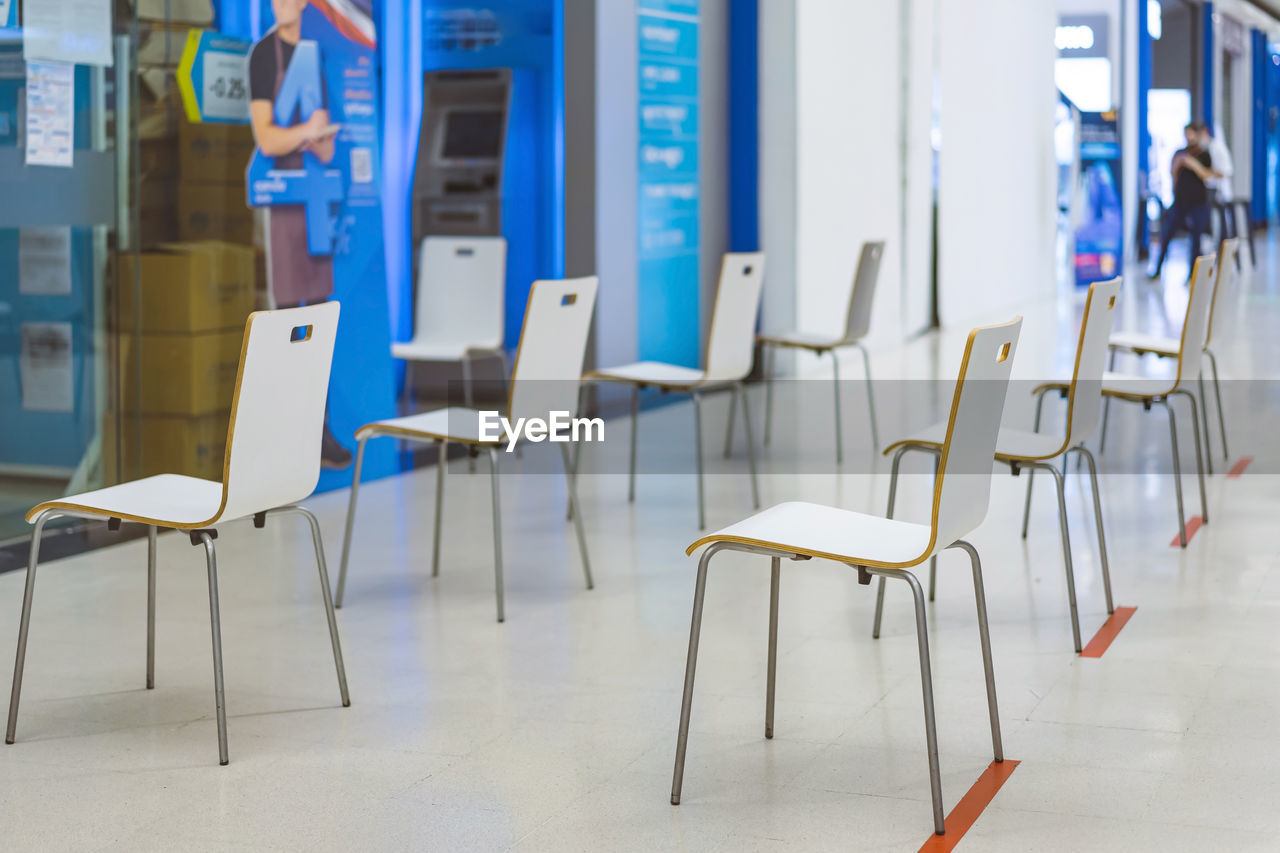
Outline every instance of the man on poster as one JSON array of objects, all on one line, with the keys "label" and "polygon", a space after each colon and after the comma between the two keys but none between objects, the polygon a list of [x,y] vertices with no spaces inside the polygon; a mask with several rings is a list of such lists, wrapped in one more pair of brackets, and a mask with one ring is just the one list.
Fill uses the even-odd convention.
[{"label": "man on poster", "polygon": [[[271,0],[276,23],[253,48],[249,57],[250,119],[260,155],[273,159],[274,170],[306,171],[305,180],[322,171],[335,157],[335,138],[341,126],[330,122],[327,91],[318,61],[314,76],[301,85],[318,89],[318,102],[296,93],[298,86],[290,86],[282,99],[291,65],[302,41],[302,17],[309,0]],[[275,308],[287,308],[327,301],[334,293],[332,240],[315,239],[317,226],[305,203],[274,202],[267,209],[268,285]],[[322,462],[326,467],[344,468],[351,464],[351,453],[333,436],[326,419],[322,445]],[[306,42],[310,50],[318,51],[314,42]]]}]

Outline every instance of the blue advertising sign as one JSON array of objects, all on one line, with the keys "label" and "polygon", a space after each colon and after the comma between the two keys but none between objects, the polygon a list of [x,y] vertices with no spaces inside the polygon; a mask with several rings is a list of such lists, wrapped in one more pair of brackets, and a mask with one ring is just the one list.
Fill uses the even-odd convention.
[{"label": "blue advertising sign", "polygon": [[699,367],[700,187],[699,141],[698,0],[638,0],[639,75],[638,192],[638,357]]},{"label": "blue advertising sign", "polygon": [[[380,187],[378,84],[376,31],[368,2],[335,3],[313,0],[291,22],[278,21],[253,48],[249,61],[250,102],[270,101],[272,124],[285,129],[311,124],[306,140],[290,152],[271,157],[256,149],[247,173],[249,204],[268,206],[268,281],[276,306],[339,300],[343,307],[332,369],[320,490],[350,485],[354,433],[363,423],[395,415]],[[370,478],[388,475],[398,468],[394,446],[376,447],[374,443],[366,451],[362,473]]]},{"label": "blue advertising sign", "polygon": [[188,121],[195,124],[203,122],[245,124],[249,121],[249,97],[245,60],[251,45],[249,41],[213,31],[192,29],[189,33],[177,70],[177,82]]}]

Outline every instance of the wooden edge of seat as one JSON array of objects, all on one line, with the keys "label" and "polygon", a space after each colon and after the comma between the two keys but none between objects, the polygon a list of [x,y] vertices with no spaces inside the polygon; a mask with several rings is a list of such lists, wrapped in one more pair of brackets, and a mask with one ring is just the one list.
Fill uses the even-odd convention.
[{"label": "wooden edge of seat", "polygon": [[1179,355],[1176,350],[1160,349],[1149,348],[1122,343],[1109,343],[1108,348],[1116,351],[1127,352],[1138,355],[1154,355],[1161,358],[1175,358]]},{"label": "wooden edge of seat", "polygon": [[920,439],[909,438],[907,439],[902,439],[889,445],[882,450],[882,455],[889,455],[891,451],[903,446],[940,451],[943,446],[942,442],[937,442]]},{"label": "wooden edge of seat", "polygon": [[702,381],[687,383],[677,383],[649,380],[642,380],[599,371],[590,371],[582,376],[583,381],[609,382],[640,387],[649,387],[669,391],[689,391],[703,385]]},{"label": "wooden edge of seat", "polygon": [[922,555],[917,559],[901,563],[884,563],[851,556],[834,554],[810,549],[797,548],[763,540],[758,540],[741,537],[724,535],[716,533],[701,537],[686,548],[686,555],[690,556],[702,546],[717,543],[737,544],[778,551],[787,554],[829,560],[847,565],[862,566],[884,569],[907,569],[923,563],[930,557],[928,553]]},{"label": "wooden edge of seat", "polygon": [[386,436],[423,442],[438,441],[482,447],[496,447],[502,445],[504,441],[485,441],[448,435],[429,431],[415,430],[397,426],[389,426],[380,422],[374,422],[360,427],[355,434],[356,440],[363,440],[374,437]]},{"label": "wooden edge of seat", "polygon": [[842,342],[834,342],[827,344],[802,343],[794,340],[766,335],[756,335],[757,342],[779,347],[800,349],[819,354],[827,353],[846,344]]},{"label": "wooden edge of seat", "polygon": [[90,516],[107,520],[114,518],[127,522],[178,530],[197,530],[209,527],[218,522],[220,513],[205,521],[190,523],[179,523],[169,520],[150,518],[127,513],[111,512],[98,507],[93,507],[62,500],[45,501],[33,507],[25,516],[25,521],[31,525],[37,516],[46,511],[65,516],[71,515]]},{"label": "wooden edge of seat", "polygon": [[1069,381],[1052,381],[1037,385],[1031,392],[1033,396],[1048,391],[1057,391],[1065,393],[1070,390],[1071,384]]}]

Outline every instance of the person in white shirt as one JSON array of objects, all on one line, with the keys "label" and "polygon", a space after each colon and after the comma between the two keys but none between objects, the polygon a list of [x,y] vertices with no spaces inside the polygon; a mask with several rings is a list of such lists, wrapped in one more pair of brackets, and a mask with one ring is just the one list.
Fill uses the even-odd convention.
[{"label": "person in white shirt", "polygon": [[1206,182],[1210,190],[1215,194],[1217,202],[1223,212],[1224,237],[1235,237],[1237,232],[1234,208],[1232,204],[1234,199],[1233,182],[1234,170],[1232,156],[1225,142],[1221,126],[1216,124],[1212,134],[1206,129],[1203,135],[1202,145],[1209,150],[1214,170],[1222,175]]}]

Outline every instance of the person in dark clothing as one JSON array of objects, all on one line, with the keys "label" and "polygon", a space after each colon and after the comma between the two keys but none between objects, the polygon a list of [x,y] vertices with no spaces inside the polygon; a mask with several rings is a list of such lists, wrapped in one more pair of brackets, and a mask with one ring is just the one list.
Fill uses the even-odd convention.
[{"label": "person in dark clothing", "polygon": [[1174,200],[1165,217],[1160,240],[1161,246],[1156,266],[1149,276],[1159,278],[1171,241],[1181,227],[1186,227],[1189,233],[1190,247],[1189,261],[1193,262],[1200,253],[1201,237],[1208,230],[1210,217],[1209,194],[1206,182],[1214,178],[1222,177],[1222,173],[1213,169],[1211,155],[1204,143],[1206,128],[1202,122],[1191,122],[1184,129],[1187,145],[1174,154],[1171,171],[1174,182]]},{"label": "person in dark clothing", "polygon": [[[272,159],[276,169],[303,169],[305,152],[327,165],[334,159],[337,126],[331,123],[327,105],[327,91],[322,90],[322,106],[304,118],[297,107],[284,125],[276,123],[275,103],[301,35],[302,16],[309,0],[271,0],[277,24],[253,47],[248,60],[251,126],[259,151]],[[309,252],[305,206],[301,204],[276,204],[267,210],[267,242],[268,284],[276,308],[288,308],[327,301],[334,294],[332,255]],[[322,441],[322,464],[328,468],[345,468],[351,464],[352,455],[330,431],[327,410]]]}]

